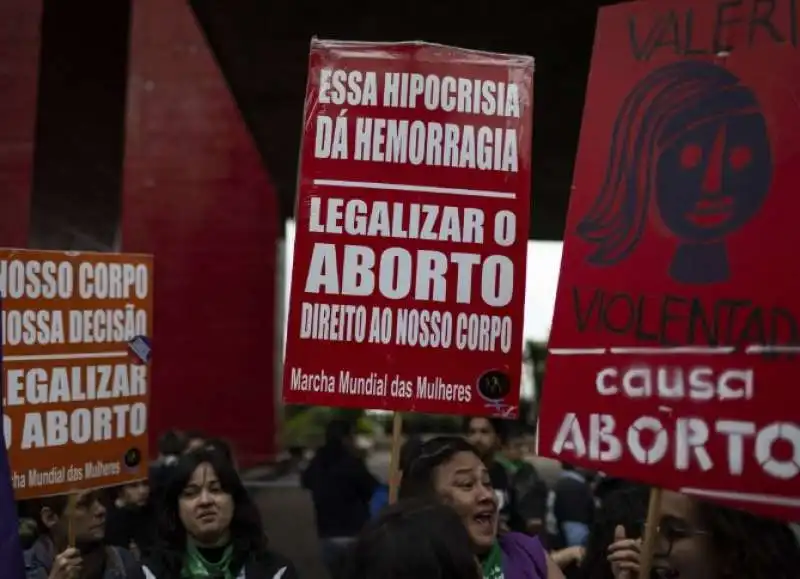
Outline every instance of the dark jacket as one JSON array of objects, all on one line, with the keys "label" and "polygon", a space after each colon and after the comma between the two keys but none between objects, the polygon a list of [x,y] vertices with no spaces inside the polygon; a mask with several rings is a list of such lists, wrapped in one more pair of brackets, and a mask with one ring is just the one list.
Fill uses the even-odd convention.
[{"label": "dark jacket", "polygon": [[[145,575],[141,566],[127,549],[116,547],[104,547],[106,553],[105,568],[102,579],[145,579]],[[54,545],[48,537],[40,537],[34,543],[32,547],[24,552],[26,572],[26,579],[48,579],[56,554]]]},{"label": "dark jacket", "polygon": [[370,501],[379,483],[369,471],[363,461],[341,446],[330,445],[321,447],[302,474],[302,485],[310,491],[315,510],[318,534],[320,538],[355,537],[370,518]]},{"label": "dark jacket", "polygon": [[132,542],[136,545],[143,559],[147,557],[155,541],[156,529],[155,523],[156,517],[154,508],[149,505],[143,508],[120,507],[113,505],[107,510],[105,543],[109,545],[129,548]]}]

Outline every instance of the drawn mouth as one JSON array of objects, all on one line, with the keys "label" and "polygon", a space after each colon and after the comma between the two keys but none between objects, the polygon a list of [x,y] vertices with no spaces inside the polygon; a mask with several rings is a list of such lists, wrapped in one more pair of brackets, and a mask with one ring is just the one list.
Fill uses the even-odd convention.
[{"label": "drawn mouth", "polygon": [[730,219],[733,212],[733,205],[731,196],[708,199],[702,199],[698,201],[691,212],[685,215],[690,222],[699,227],[711,227],[719,225]]}]

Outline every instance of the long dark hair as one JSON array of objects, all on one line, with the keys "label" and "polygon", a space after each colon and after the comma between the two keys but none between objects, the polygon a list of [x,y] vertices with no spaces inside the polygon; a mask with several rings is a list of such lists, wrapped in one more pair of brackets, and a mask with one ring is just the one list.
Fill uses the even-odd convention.
[{"label": "long dark hair", "polygon": [[[236,576],[248,560],[261,558],[266,552],[266,539],[258,509],[250,497],[233,465],[220,453],[213,450],[200,449],[181,456],[170,475],[165,487],[158,522],[158,535],[156,545],[147,565],[161,579],[176,579],[180,577],[186,552],[187,532],[179,516],[179,503],[180,497],[196,469],[207,463],[214,471],[223,490],[232,496],[234,509],[230,527],[231,543],[233,550],[231,570]],[[156,572],[154,568],[159,569],[163,577]]]},{"label": "long dark hair", "polygon": [[708,530],[713,556],[719,569],[741,579],[796,579],[800,573],[800,546],[793,532],[785,523],[703,501],[698,501],[698,513],[704,528]]},{"label": "long dark hair", "polygon": [[415,449],[415,454],[410,452],[403,470],[399,494],[400,498],[425,497],[431,497],[435,495],[434,478],[436,468],[450,461],[453,456],[461,452],[469,452],[480,456],[476,449],[467,441],[460,437],[450,436],[440,436],[429,440]]},{"label": "long dark hair", "polygon": [[655,187],[655,170],[662,143],[675,133],[683,130],[697,120],[697,115],[742,114],[758,109],[758,103],[753,92],[727,69],[705,61],[682,60],[656,69],[636,85],[621,105],[612,132],[609,157],[604,181],[592,206],[577,227],[578,235],[596,247],[588,258],[591,263],[602,266],[612,265],[626,259],[637,247],[644,231],[647,215]]},{"label": "long dark hair", "polygon": [[420,499],[402,500],[383,511],[379,518],[368,524],[349,553],[344,575],[344,579],[414,579],[434,577],[438,579],[480,579],[480,574],[466,528],[456,513],[448,507],[436,501]]}]

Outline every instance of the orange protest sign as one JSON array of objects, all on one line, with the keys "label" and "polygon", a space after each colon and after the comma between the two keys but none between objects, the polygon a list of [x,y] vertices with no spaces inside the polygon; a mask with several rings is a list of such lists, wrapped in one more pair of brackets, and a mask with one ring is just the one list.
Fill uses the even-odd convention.
[{"label": "orange protest sign", "polygon": [[0,248],[0,298],[2,302],[2,382],[3,434],[10,461],[15,496],[18,500],[121,484],[147,478],[147,424],[152,324],[152,257],[144,255],[35,251]]}]

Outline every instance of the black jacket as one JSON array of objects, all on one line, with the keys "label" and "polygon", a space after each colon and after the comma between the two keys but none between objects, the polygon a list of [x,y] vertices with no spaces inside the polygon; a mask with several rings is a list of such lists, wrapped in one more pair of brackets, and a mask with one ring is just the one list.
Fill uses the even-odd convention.
[{"label": "black jacket", "polygon": [[316,521],[319,538],[355,537],[370,517],[369,503],[379,483],[369,471],[363,461],[343,447],[331,446],[323,446],[316,454],[302,475],[302,485],[311,492],[316,515]]}]

